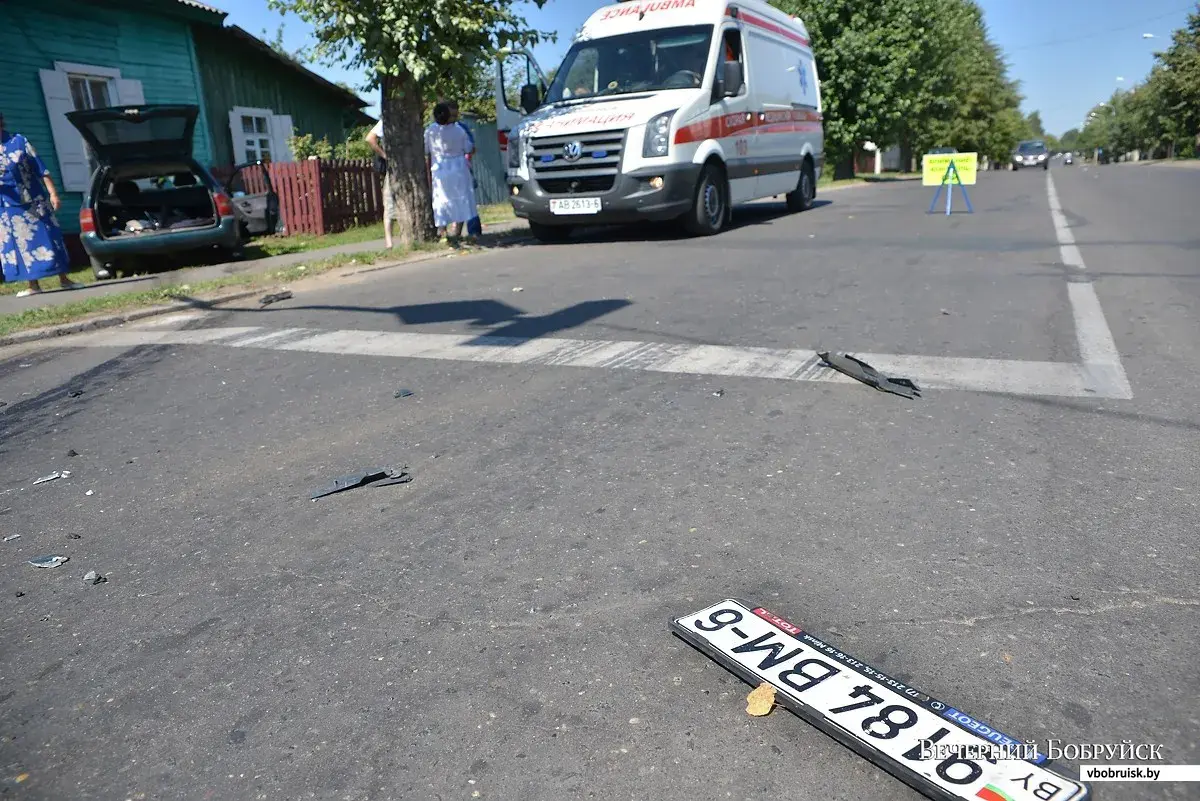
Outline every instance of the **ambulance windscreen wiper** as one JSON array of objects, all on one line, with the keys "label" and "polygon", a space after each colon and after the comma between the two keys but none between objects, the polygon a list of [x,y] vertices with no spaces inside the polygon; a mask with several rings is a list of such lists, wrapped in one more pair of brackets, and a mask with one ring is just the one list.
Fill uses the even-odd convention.
[{"label": "ambulance windscreen wiper", "polygon": [[625,100],[640,99],[650,96],[651,93],[641,91],[634,93],[606,94],[600,94],[574,98],[564,99],[550,103],[548,107],[570,107],[589,104],[601,101]]}]

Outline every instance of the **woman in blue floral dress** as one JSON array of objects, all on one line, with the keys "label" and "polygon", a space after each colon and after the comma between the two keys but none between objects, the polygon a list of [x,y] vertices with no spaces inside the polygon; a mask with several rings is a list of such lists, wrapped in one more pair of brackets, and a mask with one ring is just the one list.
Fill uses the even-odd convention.
[{"label": "woman in blue floral dress", "polygon": [[71,289],[77,286],[65,276],[70,267],[62,233],[54,214],[62,205],[47,168],[25,136],[5,131],[3,117],[0,113],[0,265],[6,282],[29,281],[29,288],[17,294],[23,296],[41,293],[39,279],[58,275],[62,288]]}]

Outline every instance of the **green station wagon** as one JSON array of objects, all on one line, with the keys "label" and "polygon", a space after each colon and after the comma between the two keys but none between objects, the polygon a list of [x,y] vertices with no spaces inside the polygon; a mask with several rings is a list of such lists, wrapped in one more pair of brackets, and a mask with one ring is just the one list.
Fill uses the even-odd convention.
[{"label": "green station wagon", "polygon": [[[66,116],[84,137],[98,162],[80,211],[81,241],[98,279],[107,279],[132,268],[155,269],[170,254],[206,251],[227,260],[240,259],[245,242],[253,235],[274,233],[278,219],[278,198],[271,189],[268,173],[261,162],[239,165],[224,186],[192,156],[193,133],[199,109],[194,105],[146,105],[74,111]],[[250,171],[257,172],[255,184],[267,191],[247,192],[244,187]]]}]

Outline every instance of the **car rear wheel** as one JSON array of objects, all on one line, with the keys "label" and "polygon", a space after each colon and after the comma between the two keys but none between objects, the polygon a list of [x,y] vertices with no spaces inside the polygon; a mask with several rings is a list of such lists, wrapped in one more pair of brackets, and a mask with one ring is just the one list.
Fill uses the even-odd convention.
[{"label": "car rear wheel", "polygon": [[530,221],[530,230],[534,237],[540,242],[548,244],[565,242],[569,239],[574,227],[567,225],[551,225]]},{"label": "car rear wheel", "polygon": [[94,276],[98,280],[110,280],[116,277],[117,273],[117,269],[116,264],[112,262],[106,263],[94,257],[90,256],[89,257]]},{"label": "car rear wheel", "polygon": [[687,232],[697,236],[710,236],[719,233],[729,221],[728,187],[723,170],[713,164],[708,164],[703,169],[695,191],[692,209],[684,215],[683,222]]}]

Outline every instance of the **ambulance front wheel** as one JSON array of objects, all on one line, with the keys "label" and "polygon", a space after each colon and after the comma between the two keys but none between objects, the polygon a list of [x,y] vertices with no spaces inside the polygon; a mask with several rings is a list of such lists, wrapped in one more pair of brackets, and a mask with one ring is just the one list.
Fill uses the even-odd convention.
[{"label": "ambulance front wheel", "polygon": [[811,159],[805,158],[796,190],[786,195],[786,201],[789,212],[799,212],[808,210],[813,207],[816,191],[815,171]]},{"label": "ambulance front wheel", "polygon": [[689,233],[698,236],[710,236],[719,233],[725,226],[729,219],[728,186],[723,168],[713,163],[706,164],[697,183],[692,209],[683,218],[684,226]]}]

